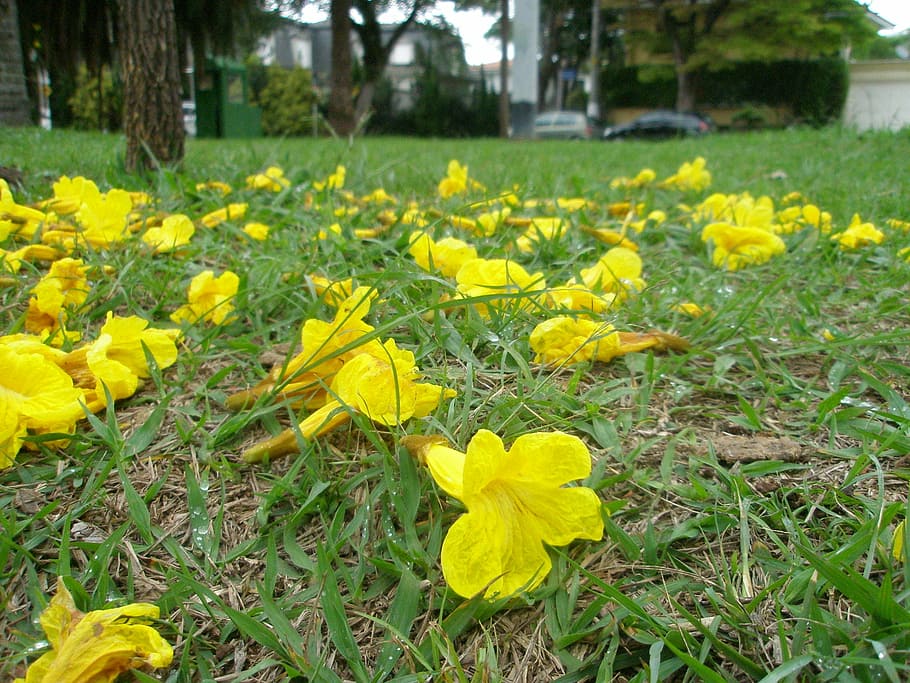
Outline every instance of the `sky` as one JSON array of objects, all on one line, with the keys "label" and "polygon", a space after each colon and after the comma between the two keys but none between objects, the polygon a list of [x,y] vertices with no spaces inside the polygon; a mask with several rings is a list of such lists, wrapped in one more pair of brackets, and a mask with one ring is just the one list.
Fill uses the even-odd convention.
[{"label": "sky", "polygon": [[910,0],[869,0],[867,3],[870,9],[879,15],[892,23],[896,24],[896,30],[887,32],[888,34],[901,32],[910,28]]}]

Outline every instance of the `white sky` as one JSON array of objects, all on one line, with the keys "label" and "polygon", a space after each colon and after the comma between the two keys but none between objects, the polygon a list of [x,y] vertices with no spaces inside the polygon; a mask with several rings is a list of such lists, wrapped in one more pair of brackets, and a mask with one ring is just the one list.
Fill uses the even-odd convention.
[{"label": "white sky", "polygon": [[893,32],[897,33],[910,28],[910,0],[867,0],[867,4],[871,10],[892,23],[896,24],[896,28]]},{"label": "white sky", "polygon": [[[455,12],[453,2],[446,0],[437,3],[436,11],[442,14],[458,31],[465,46],[466,60],[470,65],[495,63],[500,59],[500,45],[498,40],[488,40],[483,37],[496,21],[497,15],[483,13],[479,9]],[[910,29],[910,0],[864,0],[871,10],[896,25],[896,29],[888,34],[895,33]]]}]

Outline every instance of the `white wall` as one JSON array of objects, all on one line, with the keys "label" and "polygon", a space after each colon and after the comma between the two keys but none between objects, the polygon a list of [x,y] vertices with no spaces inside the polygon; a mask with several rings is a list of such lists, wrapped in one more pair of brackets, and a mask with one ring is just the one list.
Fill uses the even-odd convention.
[{"label": "white wall", "polygon": [[844,113],[844,122],[861,130],[876,129],[887,129],[896,130],[910,126],[910,61],[898,61],[880,61],[858,62],[850,64],[850,85]]}]

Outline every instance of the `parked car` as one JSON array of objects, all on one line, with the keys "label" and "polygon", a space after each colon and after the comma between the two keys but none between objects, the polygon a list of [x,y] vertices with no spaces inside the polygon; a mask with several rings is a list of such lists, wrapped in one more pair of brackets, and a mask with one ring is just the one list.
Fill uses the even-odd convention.
[{"label": "parked car", "polygon": [[677,137],[705,135],[716,128],[710,118],[696,113],[680,112],[669,110],[656,110],[641,115],[630,122],[620,125],[607,127],[603,133],[603,139],[612,140],[629,138],[662,139]]},{"label": "parked car", "polygon": [[602,128],[596,121],[580,111],[551,111],[539,114],[535,119],[534,126],[534,135],[538,138],[586,139],[598,138],[601,134]]}]

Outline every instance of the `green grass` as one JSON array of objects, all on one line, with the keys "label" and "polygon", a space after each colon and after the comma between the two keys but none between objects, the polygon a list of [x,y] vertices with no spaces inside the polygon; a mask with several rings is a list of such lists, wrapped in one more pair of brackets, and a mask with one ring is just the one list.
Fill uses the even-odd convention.
[{"label": "green grass", "polygon": [[[142,316],[166,328],[193,274],[207,268],[241,275],[235,322],[189,328],[176,365],[154,373],[134,396],[83,422],[65,450],[21,451],[16,466],[0,473],[0,679],[19,675],[43,647],[39,616],[58,575],[70,577],[78,607],[87,610],[140,599],[162,608],[161,632],[176,648],[171,671],[133,674],[141,681],[541,681],[900,681],[910,676],[910,567],[890,556],[895,525],[907,515],[910,442],[910,265],[896,254],[910,243],[910,233],[892,230],[883,244],[848,253],[810,230],[786,236],[788,252],[766,264],[730,273],[716,269],[678,204],[694,205],[712,191],[781,197],[797,190],[831,214],[837,231],[857,213],[883,230],[890,217],[910,222],[910,135],[829,129],[723,135],[657,144],[384,139],[326,140],[189,141],[184,166],[138,178],[122,172],[122,137],[29,129],[0,130],[0,162],[24,170],[21,204],[46,198],[59,175],[86,175],[102,186],[149,190],[162,210],[198,217],[221,204],[216,196],[194,190],[198,180],[225,180],[273,232],[263,244],[242,239],[242,221],[199,231],[180,257],[151,256],[135,241],[113,251],[80,253],[88,263],[109,265],[75,320],[92,340],[108,311]],[[637,236],[648,287],[609,316],[620,330],[669,329],[692,342],[686,353],[640,353],[556,371],[533,363],[527,337],[543,312],[516,307],[483,319],[473,309],[444,302],[454,283],[421,270],[406,253],[408,228],[400,225],[373,239],[356,240],[349,230],[376,226],[375,207],[341,219],[345,237],[318,242],[313,235],[336,220],[337,197],[320,209],[305,207],[303,192],[341,163],[347,167],[346,187],[359,196],[381,187],[401,200],[460,209],[434,195],[449,159],[458,158],[491,193],[518,187],[522,197],[586,196],[599,204],[572,221],[615,225],[601,207],[627,196],[608,182],[651,166],[661,179],[700,154],[707,159],[714,184],[700,195],[651,188],[633,196],[670,214],[667,224]],[[404,434],[443,434],[461,449],[483,427],[511,442],[524,432],[559,429],[581,436],[595,457],[591,485],[609,508],[604,539],[551,550],[554,571],[531,595],[506,601],[463,600],[446,589],[438,559],[445,532],[461,510],[398,443]],[[381,335],[413,351],[428,380],[459,391],[428,418],[385,429],[360,419],[304,446],[302,456],[253,466],[240,462],[243,449],[288,425],[293,409],[264,402],[236,414],[223,408],[225,396],[251,385],[294,352],[303,320],[332,316],[308,283],[310,272],[376,286],[381,297],[368,318]],[[608,248],[576,230],[528,255],[511,251],[516,229],[477,239],[438,222],[431,230],[470,240],[484,257],[512,256],[556,285],[595,261]],[[0,295],[0,333],[21,332],[30,289],[45,269],[28,265]],[[244,178],[273,164],[282,166],[295,188],[278,194],[243,191]],[[671,307],[687,299],[712,308],[710,316],[688,318]]]}]

